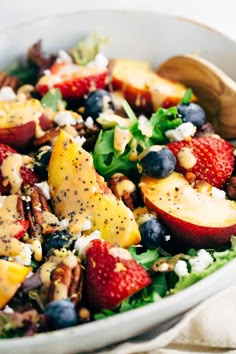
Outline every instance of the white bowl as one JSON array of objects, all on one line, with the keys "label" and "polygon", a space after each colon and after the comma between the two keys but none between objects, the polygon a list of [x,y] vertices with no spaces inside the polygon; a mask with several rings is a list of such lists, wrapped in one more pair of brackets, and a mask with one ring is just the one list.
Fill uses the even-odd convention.
[{"label": "white bowl", "polygon": [[[103,51],[110,57],[126,57],[150,60],[154,68],[170,56],[180,54],[197,53],[216,64],[232,78],[236,80],[235,64],[236,60],[236,43],[220,34],[210,29],[188,21],[153,12],[119,11],[103,10],[75,13],[70,15],[53,17],[14,27],[0,33],[0,68],[13,62],[16,57],[23,55],[30,46],[39,39],[42,39],[45,50],[50,52],[70,48],[84,35],[90,32],[95,31],[110,38],[110,43]],[[66,354],[79,353],[100,348],[106,345],[122,341],[142,333],[186,311],[208,297],[236,282],[235,264],[235,260],[208,277],[178,294],[166,298],[156,303],[102,320],[67,329],[44,334],[40,334],[33,337],[5,340],[0,340],[0,353],[14,354],[40,354],[45,353]]]}]

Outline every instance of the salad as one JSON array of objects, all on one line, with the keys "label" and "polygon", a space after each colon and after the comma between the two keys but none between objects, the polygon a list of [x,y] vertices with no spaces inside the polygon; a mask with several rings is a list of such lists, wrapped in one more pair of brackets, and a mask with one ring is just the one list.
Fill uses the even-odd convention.
[{"label": "salad", "polygon": [[216,133],[197,97],[190,88],[159,76],[147,62],[124,58],[106,58],[100,50],[107,40],[93,33],[69,50],[50,55],[43,53],[41,41],[32,45],[23,62],[18,62],[0,71],[0,309],[0,338],[22,337],[83,324],[159,301],[188,287],[220,268],[236,257],[236,191],[234,146]]}]

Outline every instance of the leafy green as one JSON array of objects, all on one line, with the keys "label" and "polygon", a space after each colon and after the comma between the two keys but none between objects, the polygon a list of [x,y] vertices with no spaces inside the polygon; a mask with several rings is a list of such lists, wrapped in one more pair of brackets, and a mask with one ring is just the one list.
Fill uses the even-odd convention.
[{"label": "leafy green", "polygon": [[[214,262],[207,268],[201,272],[197,273],[198,272],[192,272],[185,276],[179,278],[179,279],[176,283],[174,288],[170,290],[170,294],[173,294],[178,292],[186,288],[204,278],[211,274],[228,263],[233,259],[236,258],[236,237],[232,235],[231,242],[231,248],[227,250],[217,251],[212,251],[210,252],[214,258]],[[195,256],[195,253],[194,255],[191,249],[191,256]]]},{"label": "leafy green", "polygon": [[62,97],[60,90],[53,88],[52,88],[42,97],[41,102],[43,107],[51,108],[55,112],[62,108],[66,108],[66,101],[63,100]]},{"label": "leafy green", "polygon": [[26,84],[30,84],[35,85],[38,79],[39,70],[36,66],[27,64],[24,65],[19,62],[16,62],[5,68],[1,71],[7,72],[6,73],[11,76],[15,76],[19,79],[21,84],[23,85]]},{"label": "leafy green", "polygon": [[141,265],[146,269],[148,270],[153,262],[159,258],[159,253],[157,249],[148,249],[147,251],[140,253],[138,253],[138,252],[141,247],[132,246],[128,249],[133,259],[134,259]]},{"label": "leafy green", "polygon": [[114,129],[105,131],[101,130],[100,132],[94,148],[93,157],[95,169],[101,174],[105,176],[109,177],[117,171],[129,174],[136,169],[136,164],[128,159],[131,152],[126,150],[121,156],[114,148]]},{"label": "leafy green", "polygon": [[[111,125],[109,121],[101,116],[97,121],[104,127],[101,130],[94,149],[93,155],[95,168],[101,174],[106,177],[110,177],[114,172],[122,172],[128,175],[138,173],[138,169],[137,165],[138,161],[138,155],[143,151],[153,145],[158,144],[162,144],[168,140],[165,136],[165,132],[170,129],[173,129],[182,123],[182,119],[178,117],[177,107],[173,107],[166,109],[161,108],[156,112],[146,124],[148,133],[145,133],[137,117],[129,105],[127,101],[123,100],[122,105],[128,117],[127,119],[121,118],[120,120],[111,115]],[[115,132],[118,126],[122,130],[126,130],[131,134],[131,138],[127,142],[123,152],[115,150]]]},{"label": "leafy green", "polygon": [[101,45],[107,43],[107,39],[105,38],[99,37],[96,33],[92,33],[87,37],[81,41],[73,48],[71,52],[74,62],[79,65],[85,65],[87,64],[95,58],[96,54],[98,54],[100,50]]},{"label": "leafy green", "polygon": [[185,93],[183,98],[181,99],[180,104],[189,104],[191,101],[193,93],[191,89],[187,89]]},{"label": "leafy green", "polygon": [[4,339],[11,338],[20,337],[24,336],[26,332],[30,329],[31,331],[36,332],[39,319],[39,317],[38,313],[34,310],[28,310],[30,311],[22,312],[23,313],[18,312],[8,313],[0,312],[0,338]]},{"label": "leafy green", "polygon": [[39,267],[40,267],[41,263],[34,260],[31,260],[30,266],[32,267],[35,272]]},{"label": "leafy green", "polygon": [[171,107],[167,109],[163,108],[160,108],[157,112],[152,115],[150,121],[153,131],[152,137],[151,138],[153,142],[153,144],[160,144],[167,143],[168,141],[167,136],[166,138],[165,133],[167,130],[174,129],[179,126],[183,122],[181,118],[178,115],[177,107]]}]

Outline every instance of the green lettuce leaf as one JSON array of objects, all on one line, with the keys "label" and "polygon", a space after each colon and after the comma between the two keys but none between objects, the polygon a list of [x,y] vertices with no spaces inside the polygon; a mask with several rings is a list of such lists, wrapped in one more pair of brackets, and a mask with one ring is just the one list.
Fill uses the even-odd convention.
[{"label": "green lettuce leaf", "polygon": [[[235,258],[236,258],[236,237],[232,235],[231,242],[231,248],[223,251],[214,251],[210,250],[210,252],[214,258],[214,262],[207,268],[203,271],[198,273],[196,272],[192,272],[185,276],[179,278],[177,282],[176,283],[174,288],[170,290],[170,294],[174,294],[184,289],[213,273],[228,263]],[[193,254],[193,250],[191,250],[191,254]]]},{"label": "green lettuce leaf", "polygon": [[60,109],[65,109],[67,104],[62,98],[62,94],[61,94],[60,90],[53,88],[50,90],[42,97],[41,102],[42,106],[47,108],[51,108],[52,110],[56,112],[57,111]]},{"label": "green lettuce leaf", "polygon": [[[111,115],[111,123],[110,125],[107,116],[106,119],[101,116],[97,121],[105,128],[101,130],[93,152],[94,164],[97,171],[105,177],[109,178],[113,173],[120,172],[128,175],[138,173],[138,157],[141,152],[153,145],[160,144],[168,140],[165,136],[165,131],[175,128],[182,123],[182,119],[178,117],[177,108],[173,107],[168,109],[160,109],[153,115],[148,123],[151,132],[150,136],[145,135],[140,126],[139,121],[127,101],[123,100],[122,104],[127,116],[127,123],[124,127],[124,118],[118,119]],[[130,140],[125,147],[124,152],[117,151],[114,146],[114,132],[118,125],[122,130],[127,129],[131,134]],[[136,159],[132,157],[136,155]]]}]

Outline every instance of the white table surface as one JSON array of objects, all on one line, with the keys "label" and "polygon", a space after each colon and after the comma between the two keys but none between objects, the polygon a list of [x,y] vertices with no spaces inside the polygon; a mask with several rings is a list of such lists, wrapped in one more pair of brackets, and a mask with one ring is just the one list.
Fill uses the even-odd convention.
[{"label": "white table surface", "polygon": [[232,38],[236,40],[236,23],[235,0],[159,0],[73,0],[41,0],[37,1],[33,0],[0,0],[0,28],[4,28],[10,26],[15,23],[19,23],[32,20],[38,17],[46,16],[56,14],[70,13],[75,11],[96,8],[115,8],[144,9],[153,10],[183,17],[186,17],[201,23],[206,24],[222,32]]}]

